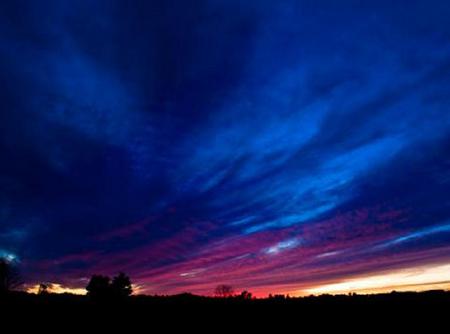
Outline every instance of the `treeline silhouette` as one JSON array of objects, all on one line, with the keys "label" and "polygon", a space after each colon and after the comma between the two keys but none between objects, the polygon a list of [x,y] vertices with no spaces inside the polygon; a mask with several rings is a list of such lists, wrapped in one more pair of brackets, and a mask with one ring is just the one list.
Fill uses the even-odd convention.
[{"label": "treeline silhouette", "polygon": [[26,318],[35,317],[41,320],[47,317],[69,321],[76,319],[91,319],[96,322],[114,323],[123,319],[130,321],[136,317],[148,318],[169,323],[184,321],[212,321],[228,323],[234,321],[244,322],[255,321],[260,322],[290,320],[300,318],[306,321],[318,317],[325,320],[336,319],[355,319],[361,317],[398,320],[401,314],[407,314],[410,319],[419,319],[426,314],[431,314],[437,319],[450,311],[450,292],[441,290],[422,292],[394,292],[382,294],[366,295],[349,294],[345,295],[328,295],[301,297],[291,297],[287,295],[270,295],[266,298],[254,298],[251,292],[245,291],[236,293],[231,285],[219,284],[213,292],[212,297],[194,295],[189,293],[168,296],[152,295],[133,295],[133,286],[130,278],[123,272],[112,278],[101,275],[93,275],[86,286],[87,295],[61,294],[51,293],[51,285],[42,283],[37,294],[28,293],[20,290],[21,280],[17,270],[6,261],[0,260],[0,309],[5,317],[9,313]]},{"label": "treeline silhouette", "polygon": [[87,295],[92,298],[97,300],[114,298],[118,298],[122,299],[127,297],[132,294],[132,286],[130,278],[122,272],[111,280],[108,276],[98,275],[93,275],[86,287]]}]

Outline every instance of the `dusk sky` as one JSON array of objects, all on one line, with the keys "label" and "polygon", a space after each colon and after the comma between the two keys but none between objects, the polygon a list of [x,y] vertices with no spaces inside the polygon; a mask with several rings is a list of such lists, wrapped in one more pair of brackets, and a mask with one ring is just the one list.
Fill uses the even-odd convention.
[{"label": "dusk sky", "polygon": [[53,283],[55,290],[81,292],[92,273],[114,275],[122,270],[130,276],[138,292],[150,294],[174,294],[183,292],[210,295],[217,284],[231,284],[236,291],[248,290],[259,296],[275,293],[304,294],[330,292],[365,292],[450,287],[450,2],[445,0],[409,1],[256,0],[42,1],[2,1],[0,5],[0,255],[17,264],[29,288],[41,282]]}]

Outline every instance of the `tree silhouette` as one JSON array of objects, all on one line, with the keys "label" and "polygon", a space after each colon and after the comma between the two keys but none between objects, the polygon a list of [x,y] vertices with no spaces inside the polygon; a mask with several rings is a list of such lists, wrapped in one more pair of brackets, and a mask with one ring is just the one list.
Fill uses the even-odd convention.
[{"label": "tree silhouette", "polygon": [[87,286],[86,285],[87,295],[94,299],[104,299],[110,296],[111,294],[110,283],[111,279],[107,276],[99,275],[93,275],[90,280]]},{"label": "tree silhouette", "polygon": [[93,299],[99,299],[97,300],[116,298],[125,298],[132,294],[132,286],[130,278],[122,272],[115,276],[112,281],[108,276],[98,275],[93,275],[86,287],[87,295]]},{"label": "tree silhouette", "polygon": [[242,291],[239,297],[242,299],[249,300],[253,299],[252,298],[252,293],[251,293],[246,290]]},{"label": "tree silhouette", "polygon": [[230,297],[233,295],[234,291],[232,287],[232,286],[224,284],[220,284],[222,285],[218,285],[215,290],[215,296],[223,298]]},{"label": "tree silhouette", "polygon": [[0,294],[4,294],[19,287],[22,283],[20,276],[16,268],[12,264],[11,262],[5,259],[0,258]]},{"label": "tree silhouette", "polygon": [[42,283],[39,285],[38,294],[41,295],[45,295],[49,293],[48,290],[49,286],[46,284]]},{"label": "tree silhouette", "polygon": [[113,278],[111,285],[112,292],[115,296],[123,298],[124,297],[128,297],[132,292],[132,286],[130,278],[128,276],[121,272],[119,275]]}]

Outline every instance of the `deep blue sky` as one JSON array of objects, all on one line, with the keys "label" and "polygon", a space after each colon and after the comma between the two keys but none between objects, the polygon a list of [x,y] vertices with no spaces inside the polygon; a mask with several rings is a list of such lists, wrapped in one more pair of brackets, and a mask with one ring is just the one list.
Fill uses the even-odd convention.
[{"label": "deep blue sky", "polygon": [[19,263],[29,284],[45,281],[80,287],[92,272],[111,274],[124,269],[145,291],[151,293],[210,292],[218,281],[259,292],[295,291],[381,270],[450,263],[450,3],[446,1],[252,1],[216,0],[194,1],[152,1],[2,1],[0,8],[0,83],[0,253]]}]

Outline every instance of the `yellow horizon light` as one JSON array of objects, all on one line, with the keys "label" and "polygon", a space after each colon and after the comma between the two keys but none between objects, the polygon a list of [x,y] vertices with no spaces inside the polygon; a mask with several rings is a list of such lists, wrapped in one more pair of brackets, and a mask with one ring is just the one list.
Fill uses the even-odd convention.
[{"label": "yellow horizon light", "polygon": [[393,271],[388,273],[352,278],[336,283],[326,284],[300,291],[303,295],[308,294],[316,295],[323,294],[358,293],[364,294],[390,292],[393,291],[421,291],[439,289],[445,290],[450,289],[450,264],[443,264],[439,265],[432,265],[409,268]]},{"label": "yellow horizon light", "polygon": [[[47,291],[50,293],[54,293],[58,294],[67,293],[79,295],[84,295],[87,293],[86,289],[82,288],[73,288],[60,285],[62,284],[56,283],[51,283],[47,285],[48,287]],[[40,284],[36,284],[26,289],[26,292],[30,293],[37,294],[39,290]]]}]

